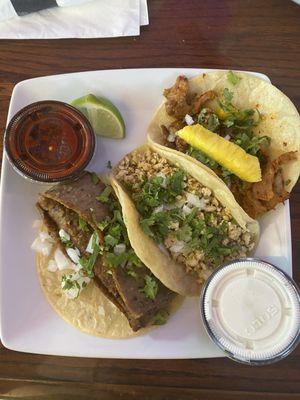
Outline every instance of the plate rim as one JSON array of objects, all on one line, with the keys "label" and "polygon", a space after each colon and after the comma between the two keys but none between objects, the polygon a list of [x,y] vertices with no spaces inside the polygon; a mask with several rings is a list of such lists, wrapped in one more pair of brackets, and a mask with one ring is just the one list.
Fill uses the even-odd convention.
[{"label": "plate rim", "polygon": [[[12,111],[15,99],[18,95],[19,89],[32,83],[42,80],[53,79],[58,77],[62,78],[71,75],[76,76],[110,72],[115,73],[121,73],[129,71],[168,71],[172,72],[181,70],[185,72],[195,73],[200,70],[199,74],[204,73],[202,72],[228,71],[228,69],[220,69],[184,67],[159,67],[155,68],[137,68],[115,69],[91,70],[41,76],[23,80],[17,83],[14,87],[11,96],[7,116],[7,125],[12,117]],[[34,354],[44,354],[57,356],[76,357],[94,357],[70,352],[68,354],[56,353],[52,351],[48,352],[44,351],[42,353],[39,351],[26,351],[10,344],[5,335],[3,336],[2,326],[0,326],[0,333],[2,342],[5,347],[11,350],[31,353]],[[5,153],[5,149],[3,149],[3,153],[1,173],[0,192],[0,219],[4,211],[2,201],[5,183],[6,170],[8,166],[8,161]],[[288,217],[287,220],[287,225],[288,235],[287,239],[290,244],[288,251],[292,263],[291,221],[289,201],[285,201],[285,212]],[[127,357],[125,358],[138,359],[187,359],[204,358],[197,355],[193,356],[192,355],[188,356],[183,354],[182,356],[167,356],[157,357],[139,356]],[[265,74],[259,72],[239,70],[232,69],[233,71],[244,72],[255,75],[271,83],[270,78]],[[2,253],[2,224],[0,226],[0,252]],[[110,355],[109,358],[120,359],[124,358],[120,352],[119,355]],[[2,276],[3,268],[0,264],[0,280],[2,283]],[[2,306],[1,302],[2,296],[0,296],[0,302],[1,322],[2,320]],[[225,357],[221,352],[220,355],[216,355],[210,356],[210,358],[221,357]],[[101,356],[95,355],[94,358],[103,358],[109,356]],[[2,260],[2,255],[0,253],[0,260]]]}]

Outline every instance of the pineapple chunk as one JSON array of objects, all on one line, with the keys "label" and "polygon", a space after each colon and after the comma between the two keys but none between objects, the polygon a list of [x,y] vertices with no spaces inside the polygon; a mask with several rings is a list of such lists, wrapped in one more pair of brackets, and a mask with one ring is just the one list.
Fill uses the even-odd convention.
[{"label": "pineapple chunk", "polygon": [[195,148],[200,150],[214,160],[244,181],[251,182],[256,182],[261,181],[261,170],[259,161],[257,157],[248,154],[239,146],[227,140],[215,133],[205,128],[199,124],[187,126],[177,132],[177,135],[182,139]]}]

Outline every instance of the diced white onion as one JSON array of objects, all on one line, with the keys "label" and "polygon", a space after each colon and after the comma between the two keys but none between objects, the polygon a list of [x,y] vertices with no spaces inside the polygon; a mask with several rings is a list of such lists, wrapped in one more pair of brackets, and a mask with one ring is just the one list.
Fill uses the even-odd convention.
[{"label": "diced white onion", "polygon": [[77,280],[77,281],[81,287],[82,288],[83,283],[86,283],[86,285],[90,283],[91,279],[88,277],[80,276]]},{"label": "diced white onion", "polygon": [[187,114],[186,114],[184,118],[187,125],[191,125],[195,122],[194,121],[191,115]]},{"label": "diced white onion", "polygon": [[55,250],[54,257],[58,269],[61,270],[67,269],[71,267],[69,259],[64,255],[62,251],[59,248]]},{"label": "diced white onion", "polygon": [[200,199],[199,197],[191,193],[187,192],[186,195],[187,200],[188,204],[196,207],[200,209],[203,209],[205,206],[205,202],[203,198]]},{"label": "diced white onion", "polygon": [[164,206],[162,205],[157,207],[153,210],[153,214],[154,213],[162,212],[164,210]]},{"label": "diced white onion", "polygon": [[[72,282],[77,282],[79,286],[80,287],[75,286],[69,289],[64,289],[64,292],[68,298],[73,299],[75,299],[80,293],[83,289],[83,285],[85,282],[85,287],[90,283],[91,279],[85,276],[81,275],[81,273],[79,272],[74,272],[76,273],[69,274],[66,278]],[[61,286],[63,289],[64,283],[62,280]]]},{"label": "diced white onion", "polygon": [[53,272],[57,271],[58,268],[56,263],[54,259],[51,259],[48,263],[47,269],[48,271]]},{"label": "diced white onion", "polygon": [[71,299],[75,299],[79,294],[80,290],[78,287],[73,287],[64,291],[67,297]]},{"label": "diced white onion", "polygon": [[52,243],[48,241],[42,241],[39,236],[38,238],[35,239],[31,246],[31,249],[46,256],[50,255],[50,253],[52,249]]},{"label": "diced white onion", "polygon": [[232,137],[228,134],[223,138],[226,140],[230,140],[231,138]]},{"label": "diced white onion", "polygon": [[70,236],[65,230],[61,229],[60,228],[59,233],[60,238],[66,241],[69,241],[70,240]]},{"label": "diced white onion", "polygon": [[54,239],[47,233],[49,232],[41,231],[39,234],[39,236],[42,242],[48,241],[52,243],[54,243]]},{"label": "diced white onion", "polygon": [[177,241],[175,244],[170,247],[170,251],[176,253],[178,253],[182,251],[185,245],[185,242],[183,241]]},{"label": "diced white onion", "polygon": [[32,225],[33,228],[37,229],[41,228],[42,224],[42,221],[40,220],[34,220],[33,224]]},{"label": "diced white onion", "polygon": [[175,142],[176,137],[174,133],[170,133],[167,138],[167,141],[170,142]]},{"label": "diced white onion", "polygon": [[78,253],[75,249],[71,248],[67,248],[66,251],[71,260],[76,264],[80,263],[79,262],[79,257],[80,253],[79,255]]},{"label": "diced white onion", "polygon": [[186,205],[185,204],[182,208],[183,213],[186,214],[190,214],[192,212],[192,208],[191,208]]},{"label": "diced white onion", "polygon": [[91,254],[93,254],[93,247],[92,249],[93,238],[94,234],[96,234],[96,244],[99,244],[99,238],[97,234],[95,233],[93,233],[91,236],[87,246],[86,251],[87,252]]},{"label": "diced white onion", "polygon": [[126,250],[126,245],[122,243],[123,244],[117,244],[114,248],[114,254],[119,255],[125,252]]}]

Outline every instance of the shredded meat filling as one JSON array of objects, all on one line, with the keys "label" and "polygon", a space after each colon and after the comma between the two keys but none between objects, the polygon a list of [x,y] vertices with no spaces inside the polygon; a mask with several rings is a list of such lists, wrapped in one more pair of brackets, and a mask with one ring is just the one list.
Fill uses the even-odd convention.
[{"label": "shredded meat filling", "polygon": [[168,89],[165,89],[163,93],[167,100],[165,104],[166,110],[169,115],[179,119],[184,117],[187,113],[188,114],[191,108],[191,103],[189,93],[188,81],[186,77],[182,76],[178,76],[176,80],[175,85]]},{"label": "shredded meat filling", "polygon": [[262,169],[262,180],[256,183],[247,185],[247,188],[243,188],[239,185],[235,185],[231,188],[238,202],[251,217],[256,218],[261,214],[275,208],[277,204],[284,201],[289,198],[289,193],[285,190],[281,167],[283,164],[296,159],[296,152],[288,152],[281,155],[276,159],[272,161],[268,158]]},{"label": "shredded meat filling", "polygon": [[210,90],[202,94],[192,94],[189,92],[188,79],[183,76],[178,76],[175,83],[171,88],[165,89],[163,93],[167,100],[165,104],[166,112],[177,119],[182,120],[187,113],[193,115],[199,113],[202,106],[208,101],[212,100],[216,97],[216,93],[212,90]]},{"label": "shredded meat filling", "polygon": [[[267,161],[262,165],[262,181],[252,184],[236,180],[231,183],[230,188],[238,202],[251,217],[254,218],[270,210],[275,208],[278,203],[283,202],[289,198],[289,192],[286,191],[281,169],[282,165],[297,158],[296,153],[292,151],[282,154],[276,160],[271,160],[266,151],[262,147],[261,150]],[[166,98],[165,107],[168,115],[175,118],[169,126],[161,125],[163,144],[168,147],[186,153],[189,147],[185,141],[176,136],[176,132],[186,126],[184,117],[187,113],[197,120],[197,116],[206,103],[215,99],[217,95],[215,91],[209,90],[201,94],[191,93],[189,89],[188,79],[183,76],[178,76],[173,87],[164,90],[164,95]],[[222,179],[221,168],[217,167],[214,170]]]}]

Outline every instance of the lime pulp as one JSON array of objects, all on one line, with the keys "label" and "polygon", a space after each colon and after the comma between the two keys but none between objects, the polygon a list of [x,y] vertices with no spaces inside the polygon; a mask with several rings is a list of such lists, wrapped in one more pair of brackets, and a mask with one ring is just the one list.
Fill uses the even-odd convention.
[{"label": "lime pulp", "polygon": [[71,102],[71,105],[75,107],[85,115],[91,124],[95,134],[105,137],[117,139],[122,139],[125,135],[125,124],[122,116],[120,112],[114,104],[107,99],[101,97],[97,97],[93,94],[89,94],[79,98]]}]

